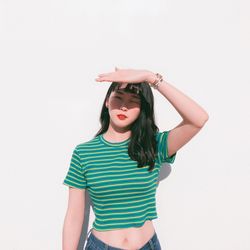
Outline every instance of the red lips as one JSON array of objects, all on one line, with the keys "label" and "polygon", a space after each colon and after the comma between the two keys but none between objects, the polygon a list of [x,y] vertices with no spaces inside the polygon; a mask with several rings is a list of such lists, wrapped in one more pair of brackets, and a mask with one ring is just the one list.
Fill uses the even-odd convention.
[{"label": "red lips", "polygon": [[127,116],[123,114],[119,114],[117,115],[119,119],[123,119],[127,118]]}]

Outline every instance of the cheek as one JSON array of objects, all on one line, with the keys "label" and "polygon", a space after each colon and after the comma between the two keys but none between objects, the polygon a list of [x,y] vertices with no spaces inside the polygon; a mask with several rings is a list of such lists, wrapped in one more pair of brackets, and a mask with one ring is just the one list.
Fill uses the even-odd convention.
[{"label": "cheek", "polygon": [[140,109],[141,108],[137,107],[135,108],[134,108],[131,110],[133,114],[137,117],[138,117],[140,113]]},{"label": "cheek", "polygon": [[110,108],[115,109],[113,108],[118,108],[120,105],[120,103],[118,99],[111,99],[109,104]]}]

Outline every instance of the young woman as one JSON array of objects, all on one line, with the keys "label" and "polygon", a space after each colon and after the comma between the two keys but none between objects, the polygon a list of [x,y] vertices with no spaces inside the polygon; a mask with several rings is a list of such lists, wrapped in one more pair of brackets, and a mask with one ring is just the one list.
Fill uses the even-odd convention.
[{"label": "young woman", "polygon": [[[87,188],[94,206],[93,210],[95,214],[95,219],[87,237],[86,249],[102,250],[106,249],[113,250],[123,249],[132,250],[139,249],[143,250],[156,249],[161,249],[161,245],[154,228],[152,220],[157,218],[155,194],[156,194],[157,180],[162,162],[174,163],[177,151],[199,132],[208,119],[208,113],[194,101],[163,79],[162,75],[146,70],[124,69],[115,68],[114,72],[100,74],[96,80],[98,82],[112,82],[107,92],[103,105],[100,118],[101,127],[97,134],[89,141],[77,145],[73,152],[70,166],[63,183],[69,187],[69,196],[68,207],[63,226],[63,250],[77,250],[82,227],[85,207],[85,190]],[[151,87],[153,87],[163,95],[173,106],[183,119],[177,126],[170,130],[159,131],[154,118],[154,102]]]}]

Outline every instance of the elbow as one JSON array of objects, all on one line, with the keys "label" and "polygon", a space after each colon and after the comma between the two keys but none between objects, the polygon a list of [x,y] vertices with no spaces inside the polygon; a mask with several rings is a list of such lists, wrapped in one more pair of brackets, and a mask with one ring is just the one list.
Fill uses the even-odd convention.
[{"label": "elbow", "polygon": [[205,112],[203,124],[204,124],[209,120],[209,116],[207,112]]},{"label": "elbow", "polygon": [[202,119],[200,121],[197,127],[202,128],[209,119],[209,115],[206,113]]}]

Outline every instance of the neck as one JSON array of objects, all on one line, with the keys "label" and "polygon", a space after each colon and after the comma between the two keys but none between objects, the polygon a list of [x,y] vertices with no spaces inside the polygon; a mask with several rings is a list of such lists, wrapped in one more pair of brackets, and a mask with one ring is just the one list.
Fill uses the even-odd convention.
[{"label": "neck", "polygon": [[109,141],[114,141],[116,142],[123,141],[131,137],[131,130],[119,129],[114,129],[110,124],[109,127],[107,131],[103,134],[104,138],[108,140]]}]

